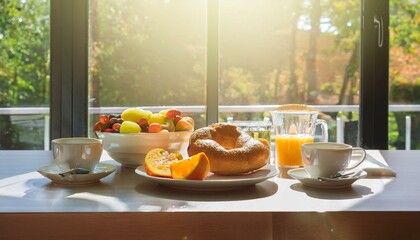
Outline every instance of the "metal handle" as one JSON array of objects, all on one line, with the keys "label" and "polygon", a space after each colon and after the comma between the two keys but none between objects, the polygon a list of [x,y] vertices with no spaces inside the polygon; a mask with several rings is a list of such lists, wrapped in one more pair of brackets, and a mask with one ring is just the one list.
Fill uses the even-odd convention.
[{"label": "metal handle", "polygon": [[378,47],[382,47],[383,45],[383,41],[384,37],[383,33],[383,19],[382,17],[374,16],[374,20],[375,28],[379,29],[378,30]]}]

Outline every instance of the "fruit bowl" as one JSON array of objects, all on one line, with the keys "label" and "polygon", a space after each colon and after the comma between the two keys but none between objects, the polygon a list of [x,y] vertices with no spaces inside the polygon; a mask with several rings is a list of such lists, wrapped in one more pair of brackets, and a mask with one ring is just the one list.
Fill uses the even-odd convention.
[{"label": "fruit bowl", "polygon": [[107,151],[108,155],[125,167],[135,168],[143,164],[147,152],[154,148],[162,148],[171,151],[177,151],[181,153],[184,158],[188,157],[187,153],[187,149],[192,131],[181,131],[177,132],[144,133],[120,134],[122,133],[96,132],[97,136],[103,141],[104,150]]}]

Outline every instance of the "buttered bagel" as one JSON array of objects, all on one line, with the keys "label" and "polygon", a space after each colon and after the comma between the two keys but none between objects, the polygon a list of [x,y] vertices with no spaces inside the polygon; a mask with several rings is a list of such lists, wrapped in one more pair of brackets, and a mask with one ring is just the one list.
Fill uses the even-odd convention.
[{"label": "buttered bagel", "polygon": [[249,172],[260,168],[268,163],[270,151],[268,146],[260,141],[253,138],[236,126],[226,123],[216,123],[206,127],[198,129],[191,135],[188,150],[189,157],[203,151],[207,156],[210,162],[210,171],[216,174],[223,175],[235,175]]}]

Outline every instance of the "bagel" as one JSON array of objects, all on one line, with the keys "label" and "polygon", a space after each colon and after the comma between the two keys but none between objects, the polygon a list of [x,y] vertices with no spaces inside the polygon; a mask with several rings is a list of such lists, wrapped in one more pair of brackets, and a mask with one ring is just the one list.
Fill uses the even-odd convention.
[{"label": "bagel", "polygon": [[210,171],[219,175],[237,175],[250,172],[260,168],[268,163],[270,152],[269,147],[258,140],[253,138],[236,126],[226,123],[217,123],[195,130],[190,138],[189,145],[187,150],[190,157],[203,151],[207,156],[210,162]]}]

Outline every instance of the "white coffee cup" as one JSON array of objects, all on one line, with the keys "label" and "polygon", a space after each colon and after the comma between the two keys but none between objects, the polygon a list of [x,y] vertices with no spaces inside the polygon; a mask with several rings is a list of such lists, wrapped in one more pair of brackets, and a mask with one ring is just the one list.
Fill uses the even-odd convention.
[{"label": "white coffee cup", "polygon": [[[330,142],[319,142],[315,143],[310,143],[302,144],[301,150],[302,162],[303,165],[308,174],[313,178],[324,177],[335,177],[340,175],[347,171],[356,167],[362,163],[365,160],[366,154],[365,150],[359,147],[353,147],[347,144],[334,143]],[[356,161],[350,167],[349,164],[354,161]]]},{"label": "white coffee cup", "polygon": [[53,162],[57,164],[68,165],[68,169],[80,168],[87,169],[85,170],[93,171],[99,162],[103,149],[101,140],[92,138],[75,137],[73,138],[60,138],[52,140]]}]

